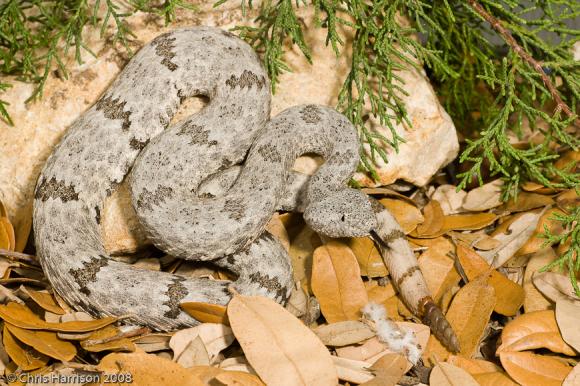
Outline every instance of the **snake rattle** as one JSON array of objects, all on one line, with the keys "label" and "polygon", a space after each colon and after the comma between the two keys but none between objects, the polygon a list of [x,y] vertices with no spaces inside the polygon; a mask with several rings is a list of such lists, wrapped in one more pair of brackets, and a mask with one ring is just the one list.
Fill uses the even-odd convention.
[{"label": "snake rattle", "polygon": [[[179,308],[180,303],[189,301],[228,304],[232,282],[187,277],[138,268],[112,259],[106,253],[100,232],[101,215],[104,201],[125,178],[129,178],[132,203],[147,235],[156,246],[167,253],[185,260],[208,261],[234,272],[238,278],[232,285],[239,293],[267,296],[281,303],[286,301],[293,285],[290,260],[284,248],[264,228],[274,212],[281,207],[297,207],[287,197],[295,197],[290,170],[296,158],[305,153],[319,153],[326,161],[304,186],[304,219],[314,230],[329,237],[362,237],[371,234],[379,246],[393,280],[410,309],[425,320],[446,346],[458,351],[457,339],[443,315],[431,299],[415,258],[397,223],[386,209],[360,191],[348,187],[347,183],[357,167],[359,143],[356,130],[346,117],[328,107],[315,105],[294,106],[270,119],[270,87],[267,75],[257,55],[250,46],[230,33],[211,27],[192,27],[160,35],[140,50],[96,103],[73,123],[47,160],[36,185],[33,220],[37,253],[44,271],[56,291],[73,307],[97,316],[130,314],[134,322],[160,330],[171,330],[199,323]],[[202,95],[208,97],[209,103],[200,111],[175,124],[168,124],[184,99]]]}]

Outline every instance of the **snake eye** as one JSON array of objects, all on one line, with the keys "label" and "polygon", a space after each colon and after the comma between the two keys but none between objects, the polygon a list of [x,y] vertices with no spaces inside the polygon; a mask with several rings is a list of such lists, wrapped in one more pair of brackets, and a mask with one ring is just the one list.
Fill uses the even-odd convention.
[{"label": "snake eye", "polygon": [[345,220],[345,215],[343,214],[341,218],[341,221],[344,222]]}]

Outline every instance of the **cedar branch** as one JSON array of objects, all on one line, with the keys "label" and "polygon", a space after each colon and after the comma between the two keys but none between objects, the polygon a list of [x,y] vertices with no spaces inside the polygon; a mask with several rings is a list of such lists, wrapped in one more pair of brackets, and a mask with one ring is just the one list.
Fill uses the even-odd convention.
[{"label": "cedar branch", "polygon": [[521,46],[515,39],[509,30],[504,27],[499,20],[485,10],[482,5],[475,0],[468,0],[468,2],[473,9],[492,26],[492,28],[498,32],[515,53],[519,56],[538,72],[544,84],[549,91],[552,98],[556,103],[555,114],[558,114],[561,110],[570,117],[576,116],[575,115],[570,108],[562,99],[559,93],[549,77],[545,72],[541,64],[528,53]]}]

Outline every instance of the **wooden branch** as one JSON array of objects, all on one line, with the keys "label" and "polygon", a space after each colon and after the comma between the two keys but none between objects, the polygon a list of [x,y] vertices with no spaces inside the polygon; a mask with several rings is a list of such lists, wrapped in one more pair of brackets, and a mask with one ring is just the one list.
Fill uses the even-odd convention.
[{"label": "wooden branch", "polygon": [[473,9],[491,25],[493,29],[497,31],[514,52],[539,73],[545,86],[546,86],[557,105],[555,111],[556,114],[562,111],[570,117],[576,116],[575,115],[570,108],[562,99],[559,93],[549,77],[545,72],[541,64],[537,61],[519,45],[509,30],[504,27],[499,20],[485,10],[477,0],[468,0],[468,2]]}]

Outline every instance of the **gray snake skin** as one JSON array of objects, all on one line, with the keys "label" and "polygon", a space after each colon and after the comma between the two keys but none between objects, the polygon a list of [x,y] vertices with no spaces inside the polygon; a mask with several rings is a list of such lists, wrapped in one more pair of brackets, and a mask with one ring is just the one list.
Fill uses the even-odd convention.
[{"label": "gray snake skin", "polygon": [[[274,212],[283,205],[286,196],[297,196],[288,190],[292,179],[290,170],[296,158],[305,153],[319,153],[326,161],[304,186],[304,218],[315,231],[330,237],[361,237],[373,230],[388,243],[401,238],[401,232],[391,232],[391,225],[377,222],[378,214],[392,218],[385,209],[380,209],[362,192],[346,186],[357,166],[359,145],[356,130],[347,118],[330,108],[316,105],[293,106],[270,120],[270,84],[259,58],[250,46],[230,33],[211,27],[191,27],[160,35],[140,50],[96,103],[73,123],[47,161],[37,183],[34,207],[34,228],[37,253],[45,273],[56,291],[73,307],[96,315],[129,315],[134,322],[160,330],[169,330],[197,324],[196,320],[180,310],[179,304],[188,301],[228,304],[232,285],[239,293],[264,295],[284,304],[293,286],[289,257],[281,245],[264,228]],[[193,278],[142,269],[111,259],[105,251],[99,230],[104,200],[126,176],[130,182],[132,203],[144,228],[155,245],[167,253],[186,260],[210,261],[239,275],[235,282]],[[168,125],[184,98],[205,95],[210,101],[203,110],[173,125]],[[415,270],[401,272],[403,279],[414,276]],[[203,186],[217,186],[224,188],[213,191]]]}]

